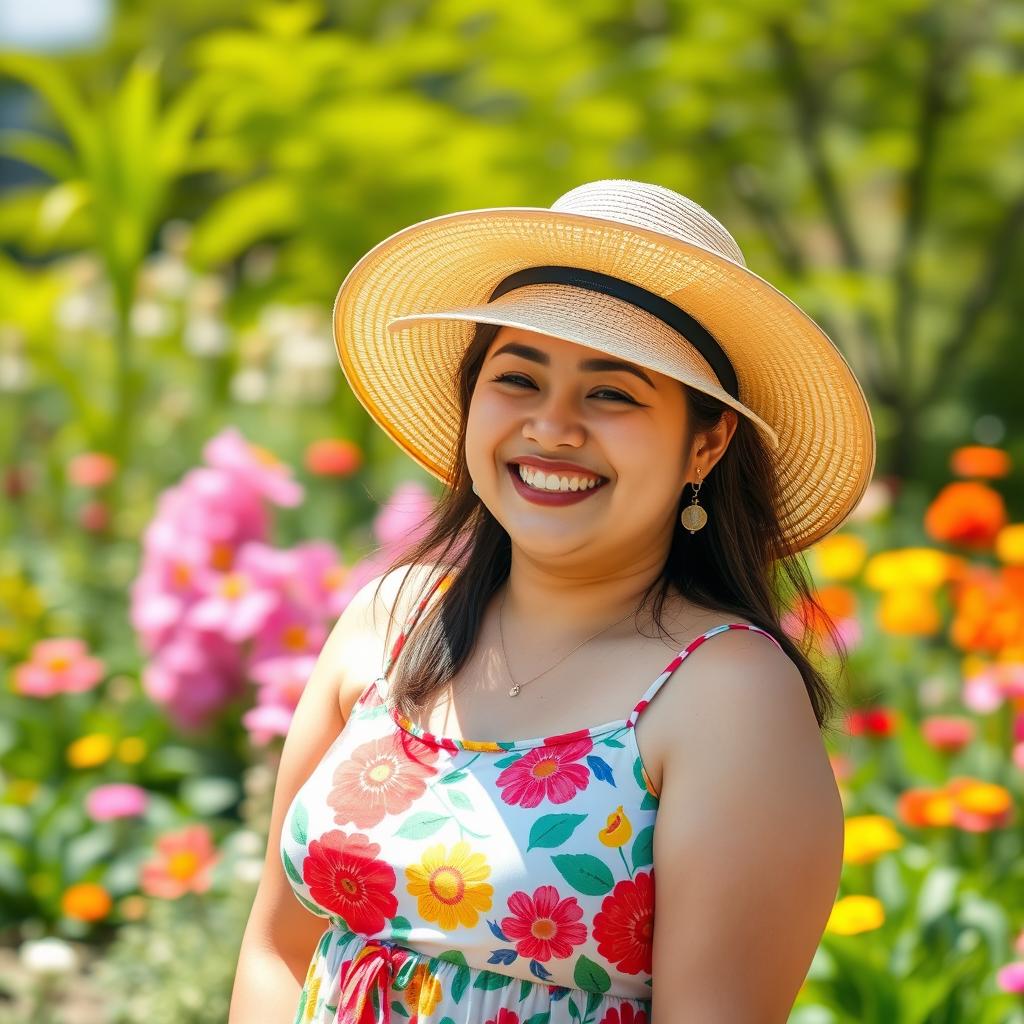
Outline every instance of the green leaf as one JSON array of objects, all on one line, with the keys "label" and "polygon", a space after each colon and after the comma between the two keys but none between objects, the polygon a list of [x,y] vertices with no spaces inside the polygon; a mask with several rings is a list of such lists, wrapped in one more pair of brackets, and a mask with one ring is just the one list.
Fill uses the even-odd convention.
[{"label": "green leaf", "polygon": [[409,1014],[404,1005],[398,1000],[392,1000],[391,1005],[392,1012],[403,1017],[409,1017]]},{"label": "green leaf", "polygon": [[471,977],[471,970],[465,966],[457,966],[455,977],[452,982],[451,991],[456,1003],[459,1003]]},{"label": "green leaf", "polygon": [[463,810],[472,811],[473,807],[472,802],[465,794],[458,790],[452,790],[449,794],[449,798],[452,804],[458,808]]},{"label": "green leaf", "polygon": [[638,833],[632,845],[631,855],[634,869],[653,864],[653,851],[654,825],[648,825]]},{"label": "green leaf", "polygon": [[531,827],[527,850],[538,848],[554,848],[562,845],[568,840],[579,825],[588,817],[584,814],[556,814],[543,815],[535,821]]},{"label": "green leaf", "polygon": [[439,784],[449,785],[466,777],[467,773],[464,769],[457,769],[446,774],[437,780]]},{"label": "green leaf", "polygon": [[446,815],[438,812],[428,811],[421,811],[413,814],[406,818],[395,834],[401,838],[416,839],[422,838],[432,835],[446,823],[452,820],[450,815]]},{"label": "green leaf", "polygon": [[295,804],[292,814],[290,826],[291,835],[300,846],[304,846],[307,844],[308,832],[308,812],[303,803],[299,802]]},{"label": "green leaf", "polygon": [[292,880],[299,884],[304,884],[304,881],[300,873],[299,873],[286,852],[282,849],[282,859],[286,872]]},{"label": "green leaf", "polygon": [[[598,964],[582,954],[578,958],[574,967],[574,981],[576,986],[589,992],[607,993],[610,988],[610,978],[607,972]],[[591,1008],[588,998],[588,1013]]]},{"label": "green leaf", "polygon": [[501,974],[497,972],[481,969],[477,977],[473,983],[473,987],[485,990],[494,990],[505,988],[515,980],[511,976]]},{"label": "green leaf", "polygon": [[561,854],[552,856],[552,862],[565,879],[576,891],[588,895],[603,895],[611,891],[614,885],[614,878],[609,868],[598,858],[588,854]]}]

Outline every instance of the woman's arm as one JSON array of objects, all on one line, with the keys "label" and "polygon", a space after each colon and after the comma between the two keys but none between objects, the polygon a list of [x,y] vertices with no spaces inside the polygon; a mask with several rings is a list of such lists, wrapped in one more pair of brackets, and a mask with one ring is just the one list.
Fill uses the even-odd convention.
[{"label": "woman's arm", "polygon": [[655,884],[652,1019],[659,1024],[785,1024],[804,980],[835,899],[842,867],[844,813],[834,776],[802,679],[792,662],[765,637],[746,631],[729,631],[694,652],[664,696],[670,695],[675,744],[666,758],[654,840]]},{"label": "woman's arm", "polygon": [[[387,619],[373,613],[372,602],[380,577],[376,577],[359,590],[348,604],[326,640],[298,704],[284,744],[277,774],[264,866],[240,948],[229,1014],[229,1024],[292,1024],[308,965],[319,938],[328,925],[327,920],[311,913],[298,902],[284,872],[279,850],[283,819],[296,792],[307,779],[345,724],[339,701],[339,689],[345,681],[345,667],[360,663],[356,652],[379,649],[378,631],[382,637]],[[381,598],[388,608],[404,570],[394,572],[381,589]],[[356,680],[360,687],[368,681]]]}]

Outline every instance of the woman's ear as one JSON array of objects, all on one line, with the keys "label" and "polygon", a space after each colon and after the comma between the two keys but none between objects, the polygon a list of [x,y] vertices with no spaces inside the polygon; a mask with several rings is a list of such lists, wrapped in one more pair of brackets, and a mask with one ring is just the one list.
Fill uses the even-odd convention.
[{"label": "woman's ear", "polygon": [[700,478],[704,479],[726,450],[738,425],[738,415],[734,410],[727,408],[713,427],[695,434],[691,450],[690,463],[688,474],[691,479],[696,479],[698,467],[700,471]]}]

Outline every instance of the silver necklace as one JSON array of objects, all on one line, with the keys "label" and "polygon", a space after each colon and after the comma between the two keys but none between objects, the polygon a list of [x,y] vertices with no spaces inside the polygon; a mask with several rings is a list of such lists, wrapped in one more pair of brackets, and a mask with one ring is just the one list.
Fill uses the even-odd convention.
[{"label": "silver necklace", "polygon": [[511,675],[503,639],[502,622],[502,612],[508,593],[507,588],[499,608],[499,637],[506,674],[513,684],[508,693],[508,697],[515,697],[520,691],[521,687],[531,682],[550,671],[580,647],[622,622],[636,611],[627,612],[625,616],[586,639],[549,667],[523,683],[517,683]]}]

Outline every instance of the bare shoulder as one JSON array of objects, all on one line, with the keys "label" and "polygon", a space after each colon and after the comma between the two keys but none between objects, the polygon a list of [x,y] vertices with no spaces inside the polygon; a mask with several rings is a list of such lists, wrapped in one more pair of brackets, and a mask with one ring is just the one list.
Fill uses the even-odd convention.
[{"label": "bare shoulder", "polygon": [[[729,630],[713,635],[693,651],[679,669],[681,686],[669,687],[675,741],[664,762],[654,851],[656,890],[652,1017],[673,1020],[729,1020],[783,1024],[820,940],[835,898],[842,867],[844,814],[827,752],[800,673],[789,657],[763,634],[750,630]],[[734,985],[735,962],[745,963],[745,985]],[[659,978],[671,979],[660,991]]]},{"label": "bare shoulder", "polygon": [[335,649],[335,662],[339,687],[338,698],[343,717],[346,721],[352,707],[367,686],[382,671],[389,646],[394,643],[399,631],[434,576],[437,568],[431,564],[415,565],[405,564],[391,572],[379,574],[368,581],[356,592],[340,618],[329,641]]}]

